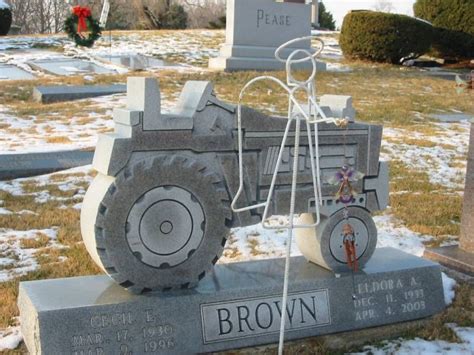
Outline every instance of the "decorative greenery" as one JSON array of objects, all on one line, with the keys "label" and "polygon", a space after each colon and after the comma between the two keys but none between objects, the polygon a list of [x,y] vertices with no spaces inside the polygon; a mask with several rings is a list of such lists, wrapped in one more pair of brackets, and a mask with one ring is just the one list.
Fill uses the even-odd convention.
[{"label": "decorative greenery", "polygon": [[12,22],[12,14],[11,10],[7,7],[3,8],[0,8],[0,36],[4,36],[7,35],[10,29]]},{"label": "decorative greenery", "polygon": [[434,31],[433,44],[434,55],[445,57],[458,59],[474,57],[474,0],[417,0],[414,6],[414,10],[415,16],[426,20],[432,23],[435,27]]},{"label": "decorative greenery", "polygon": [[78,46],[82,46],[90,48],[94,45],[95,41],[101,37],[101,28],[98,21],[92,17],[89,10],[89,16],[86,16],[84,19],[89,34],[85,37],[78,29],[80,26],[80,17],[74,12],[66,19],[64,27],[65,32],[69,35],[67,36],[72,39]]},{"label": "decorative greenery", "polygon": [[321,28],[324,28],[330,30],[335,30],[336,26],[335,25],[335,21],[332,14],[328,11],[327,11],[323,2],[319,2],[319,24]]},{"label": "decorative greenery", "polygon": [[436,27],[442,28],[455,31],[460,31],[474,35],[474,0],[417,0],[414,6],[414,10],[415,16],[426,20],[432,23]]},{"label": "decorative greenery", "polygon": [[434,28],[434,35],[432,49],[433,47],[433,54],[440,57],[454,59],[458,60],[463,59],[469,59],[474,58],[474,36],[464,32],[440,28]]},{"label": "decorative greenery", "polygon": [[432,42],[433,34],[433,27],[426,23],[408,16],[368,11],[354,11],[345,16],[340,37],[340,44],[344,54],[347,58],[363,59],[380,62],[400,63],[401,58],[415,58],[429,51]]}]

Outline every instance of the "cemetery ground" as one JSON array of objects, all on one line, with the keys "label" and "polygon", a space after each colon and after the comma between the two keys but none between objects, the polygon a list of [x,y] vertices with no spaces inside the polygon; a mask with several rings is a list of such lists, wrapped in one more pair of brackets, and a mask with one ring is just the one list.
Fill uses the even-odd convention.
[{"label": "cemetery ground", "polygon": [[[319,94],[337,94],[352,95],[357,113],[356,120],[384,124],[382,159],[390,161],[391,181],[390,209],[375,217],[379,233],[379,247],[391,246],[419,256],[427,246],[451,245],[456,242],[460,232],[460,220],[466,165],[469,125],[466,121],[445,123],[434,120],[433,114],[474,114],[474,93],[468,91],[457,93],[453,82],[425,75],[419,70],[386,65],[344,61],[337,46],[337,33],[325,36],[328,45],[322,57],[328,62],[330,71],[317,74],[317,89]],[[112,109],[124,104],[126,95],[120,95],[45,105],[32,101],[32,88],[39,85],[82,85],[123,83],[129,75],[151,75],[159,78],[162,95],[162,107],[171,110],[186,80],[209,80],[214,83],[217,95],[223,100],[236,103],[241,87],[250,79],[260,74],[256,72],[224,73],[208,71],[206,67],[209,56],[217,56],[219,44],[224,40],[223,31],[161,31],[157,32],[113,32],[112,54],[126,51],[155,56],[181,66],[154,70],[150,73],[128,73],[122,68],[110,66],[116,74],[57,77],[33,71],[37,79],[21,81],[0,81],[0,154],[85,149],[93,150],[98,134],[113,130]],[[26,349],[22,345],[14,351],[21,339],[18,326],[16,301],[19,281],[87,275],[100,273],[83,246],[79,224],[81,202],[94,174],[90,165],[50,175],[0,182],[0,348],[12,348],[4,354],[22,353]],[[447,351],[472,353],[474,349],[474,284],[460,281],[456,284],[454,302],[441,314],[420,325],[409,327],[401,340],[361,347],[350,347],[340,352],[390,353],[398,349],[408,351]],[[258,226],[233,229],[220,263],[284,256],[286,234],[281,231],[267,231]],[[27,39],[8,37],[0,42],[0,49],[23,49],[26,54],[20,55],[6,51],[2,60],[26,68],[27,55],[48,57],[56,53],[90,58],[98,53],[110,53],[106,37],[94,49],[78,50],[63,37],[31,37]],[[275,114],[286,110],[286,98],[274,85],[259,84],[245,99],[246,104]],[[322,339],[311,339],[288,344],[288,353],[334,353]],[[273,353],[275,348],[263,347],[251,352]],[[455,285],[446,277],[447,294]],[[272,223],[279,224],[284,217],[275,217]],[[282,72],[275,74],[283,80],[286,75]],[[295,244],[293,254],[299,254]],[[32,47],[41,52],[32,53]]]}]

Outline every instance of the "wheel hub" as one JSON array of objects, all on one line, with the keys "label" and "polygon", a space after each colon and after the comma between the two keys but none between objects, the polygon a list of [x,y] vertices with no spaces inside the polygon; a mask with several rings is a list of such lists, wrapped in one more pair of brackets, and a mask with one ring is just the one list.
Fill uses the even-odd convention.
[{"label": "wheel hub", "polygon": [[344,245],[344,226],[348,223],[353,227],[354,232],[356,251],[356,256],[358,260],[365,252],[367,248],[369,239],[368,238],[368,230],[366,225],[360,219],[356,218],[349,218],[349,221],[343,220],[336,225],[331,234],[330,241],[330,247],[331,253],[337,261],[343,263],[347,263],[347,258]]},{"label": "wheel hub", "polygon": [[133,206],[129,214],[127,222],[127,242],[134,255],[142,262],[153,267],[164,268],[176,266],[187,260],[199,246],[204,236],[204,214],[201,206],[191,193],[179,187],[172,186],[159,187],[145,193]]}]

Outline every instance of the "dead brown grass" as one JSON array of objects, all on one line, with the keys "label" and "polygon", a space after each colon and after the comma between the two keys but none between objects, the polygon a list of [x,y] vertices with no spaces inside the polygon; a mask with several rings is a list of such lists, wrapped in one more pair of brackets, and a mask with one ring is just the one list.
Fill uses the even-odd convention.
[{"label": "dead brown grass", "polygon": [[[462,198],[458,194],[447,191],[443,186],[430,183],[429,178],[426,172],[416,172],[409,169],[401,162],[392,161],[390,166],[391,172],[391,192],[393,193],[390,198],[390,205],[394,215],[402,221],[407,227],[413,231],[438,237],[447,235],[458,236],[460,232],[460,220],[462,204]],[[433,245],[439,244],[443,239],[434,240]],[[396,192],[405,192],[397,195]]]},{"label": "dead brown grass", "polygon": [[46,142],[48,143],[57,144],[65,144],[73,142],[67,137],[65,136],[56,136],[54,137],[50,137],[46,138]]}]

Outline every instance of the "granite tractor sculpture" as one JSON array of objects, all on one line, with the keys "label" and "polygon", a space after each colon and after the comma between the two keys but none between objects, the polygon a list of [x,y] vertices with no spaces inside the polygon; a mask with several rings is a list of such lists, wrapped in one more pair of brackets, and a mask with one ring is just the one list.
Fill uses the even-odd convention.
[{"label": "granite tractor sculpture", "polygon": [[[165,290],[193,287],[209,272],[222,255],[230,228],[261,223],[261,210],[233,214],[230,204],[239,186],[236,128],[236,107],[223,102],[216,97],[209,82],[187,82],[173,114],[161,114],[160,93],[157,81],[150,78],[129,78],[127,109],[114,110],[115,133],[100,135],[93,164],[98,174],[86,194],[81,216],[81,228],[86,247],[95,262],[120,285],[136,293],[152,290]],[[323,181],[338,172],[345,161],[365,176],[352,185],[359,193],[349,207],[351,222],[357,233],[357,257],[361,268],[370,259],[376,246],[377,232],[370,213],[385,208],[388,202],[388,166],[379,160],[382,132],[382,126],[355,123],[352,119],[347,127],[341,128],[331,124],[321,125],[319,130],[320,164]],[[245,193],[239,201],[244,206],[266,200],[287,119],[268,116],[245,106],[241,114],[244,133]],[[343,247],[344,205],[336,198],[338,186],[324,183],[322,187],[323,204],[321,208],[322,221],[316,229],[299,231],[297,243],[307,258],[336,272],[343,272],[347,267]],[[311,161],[307,153],[308,141],[302,138],[299,156],[295,157],[290,146],[284,151],[271,211],[273,215],[288,215],[292,163],[294,159],[301,159],[297,191],[296,211],[305,220],[312,219],[315,205],[310,169]],[[355,117],[350,97],[322,96],[319,104],[334,117]]]}]

